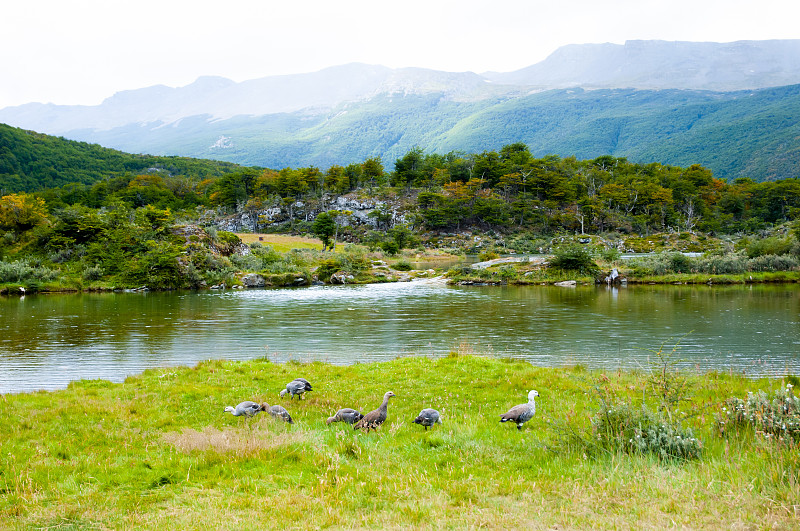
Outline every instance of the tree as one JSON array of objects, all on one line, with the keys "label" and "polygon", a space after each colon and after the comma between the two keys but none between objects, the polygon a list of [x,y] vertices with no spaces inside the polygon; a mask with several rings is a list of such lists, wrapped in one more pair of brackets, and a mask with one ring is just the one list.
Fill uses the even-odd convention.
[{"label": "tree", "polygon": [[312,232],[322,240],[324,252],[331,244],[331,238],[336,234],[336,223],[335,216],[330,212],[322,212],[317,216],[312,225]]},{"label": "tree", "polygon": [[21,233],[47,221],[47,207],[43,199],[35,197],[29,194],[10,194],[0,198],[0,227],[17,233]]}]

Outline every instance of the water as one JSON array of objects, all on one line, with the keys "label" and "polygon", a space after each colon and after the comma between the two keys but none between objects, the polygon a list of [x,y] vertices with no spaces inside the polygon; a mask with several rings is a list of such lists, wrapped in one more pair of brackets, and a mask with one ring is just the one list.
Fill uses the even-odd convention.
[{"label": "water", "polygon": [[450,287],[434,281],[358,286],[323,286],[310,288],[157,293],[111,293],[29,296],[0,298],[0,393],[61,389],[74,380],[100,378],[118,382],[149,367],[192,365],[207,359],[249,359],[266,356],[275,361],[318,360],[339,364],[392,359],[401,355],[442,356],[453,350],[519,358],[544,366],[583,365],[610,369],[648,367],[660,347],[669,352],[677,345],[676,357],[692,368],[760,375],[800,374],[800,287],[793,285],[767,286],[632,286],[616,289],[605,287]]}]

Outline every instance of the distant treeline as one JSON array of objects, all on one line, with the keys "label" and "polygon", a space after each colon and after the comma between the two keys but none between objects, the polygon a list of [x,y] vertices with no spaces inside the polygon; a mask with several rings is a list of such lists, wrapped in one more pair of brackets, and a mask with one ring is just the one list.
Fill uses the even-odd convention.
[{"label": "distant treeline", "polygon": [[[587,233],[610,231],[646,233],[663,231],[752,232],[769,225],[795,219],[800,211],[800,180],[795,178],[760,183],[746,177],[729,182],[715,178],[710,170],[697,164],[684,168],[655,163],[640,164],[607,155],[589,160],[554,156],[534,157],[524,143],[508,144],[497,152],[432,154],[416,147],[395,161],[389,170],[378,156],[344,166],[264,169],[203,160],[130,155],[96,146],[0,126],[0,176],[4,195],[35,189],[49,212],[77,205],[94,209],[122,205],[131,209],[147,207],[189,214],[199,206],[213,208],[222,213],[249,212],[257,216],[263,209],[281,207],[291,212],[296,201],[318,201],[322,196],[352,193],[393,200],[396,208],[402,208],[414,229],[452,231],[469,225],[506,231],[529,230],[544,234],[564,231]],[[28,173],[9,173],[10,167],[27,168]],[[12,186],[15,179],[29,183],[25,186]]]}]

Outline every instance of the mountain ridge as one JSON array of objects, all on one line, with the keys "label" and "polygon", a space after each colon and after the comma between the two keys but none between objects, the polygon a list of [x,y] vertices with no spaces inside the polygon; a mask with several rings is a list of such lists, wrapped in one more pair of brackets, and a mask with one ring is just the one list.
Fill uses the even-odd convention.
[{"label": "mountain ridge", "polygon": [[[240,82],[214,76],[203,76],[187,86],[173,88],[161,85],[119,92],[96,106],[63,106],[33,103],[0,110],[0,123],[97,144],[129,152],[212,158],[238,163],[274,167],[343,164],[377,155],[388,161],[419,145],[429,150],[470,150],[478,147],[499,148],[503,141],[528,143],[535,153],[589,158],[605,154],[682,165],[705,163],[721,178],[737,178],[751,171],[756,179],[791,177],[800,136],[792,136],[800,116],[800,101],[792,86],[800,82],[800,40],[719,43],[648,41],[563,46],[540,63],[509,73],[446,72],[414,67],[397,69],[354,62],[309,73],[267,77]],[[707,131],[725,131],[726,138],[694,136],[688,132],[698,124]],[[780,168],[764,159],[770,145],[773,159],[781,158]],[[780,102],[766,96],[772,83],[778,83],[775,93]],[[763,102],[764,109],[746,104],[749,96]],[[756,151],[740,153],[729,145],[745,146]],[[769,87],[752,87],[754,80]],[[723,91],[709,87],[740,88]]]}]

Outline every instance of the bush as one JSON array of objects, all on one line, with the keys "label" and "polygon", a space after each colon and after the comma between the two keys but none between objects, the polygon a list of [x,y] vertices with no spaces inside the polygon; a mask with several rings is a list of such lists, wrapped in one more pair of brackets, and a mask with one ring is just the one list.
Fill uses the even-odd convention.
[{"label": "bush", "polygon": [[616,248],[612,247],[608,247],[600,250],[599,255],[603,260],[609,263],[613,263],[620,259],[622,255],[621,251]]},{"label": "bush", "polygon": [[731,253],[722,255],[713,255],[697,259],[695,263],[698,272],[713,274],[737,274],[746,272],[748,269],[748,260],[743,254],[737,253]]},{"label": "bush", "polygon": [[591,420],[592,434],[592,441],[604,450],[621,451],[628,454],[637,453],[646,453],[653,454],[664,460],[675,459],[699,459],[702,446],[699,440],[695,438],[691,429],[685,429],[671,422],[662,415],[653,413],[644,405],[636,409],[627,404],[608,404],[604,401],[598,411]]},{"label": "bush", "polygon": [[749,392],[746,401],[735,397],[728,398],[725,402],[721,412],[717,417],[717,422],[720,434],[726,434],[746,428],[780,439],[796,441],[800,440],[800,399],[793,394],[793,385],[789,382],[785,388],[776,390],[774,398],[770,401],[764,390],[754,394]]},{"label": "bush", "polygon": [[481,262],[493,260],[499,258],[500,256],[498,253],[492,250],[482,251],[478,256],[478,257]]},{"label": "bush", "polygon": [[382,250],[391,256],[397,255],[400,249],[396,241],[392,240],[388,240],[381,243],[380,246]]},{"label": "bush", "polygon": [[588,248],[578,244],[569,244],[557,247],[553,251],[553,257],[548,264],[551,267],[569,271],[576,271],[584,275],[596,275],[599,271],[599,266],[595,263],[592,251]]},{"label": "bush", "polygon": [[510,280],[516,278],[518,273],[516,268],[512,265],[505,265],[500,267],[497,272],[499,277],[504,280]]},{"label": "bush", "polygon": [[59,277],[60,273],[58,270],[51,269],[42,265],[35,261],[20,260],[12,262],[0,262],[0,283],[9,283],[42,282],[52,281]]},{"label": "bush", "polygon": [[93,266],[88,266],[83,270],[82,274],[82,278],[87,281],[98,281],[103,277],[104,273],[104,269],[99,265]]},{"label": "bush", "polygon": [[762,255],[748,261],[748,269],[754,272],[777,271],[789,271],[797,268],[799,264],[797,259],[795,257],[788,255]]},{"label": "bush", "polygon": [[629,263],[634,274],[639,275],[663,275],[673,273],[688,273],[696,270],[697,266],[693,258],[678,252],[662,252],[653,255],[632,259]]},{"label": "bush", "polygon": [[393,267],[395,270],[402,271],[411,271],[412,268],[410,263],[405,260],[401,260],[396,263],[395,263]]},{"label": "bush", "polygon": [[773,255],[783,255],[790,252],[793,244],[792,240],[788,238],[768,237],[769,238],[760,239],[749,243],[746,248],[746,253],[749,258],[755,258],[760,256]]}]

